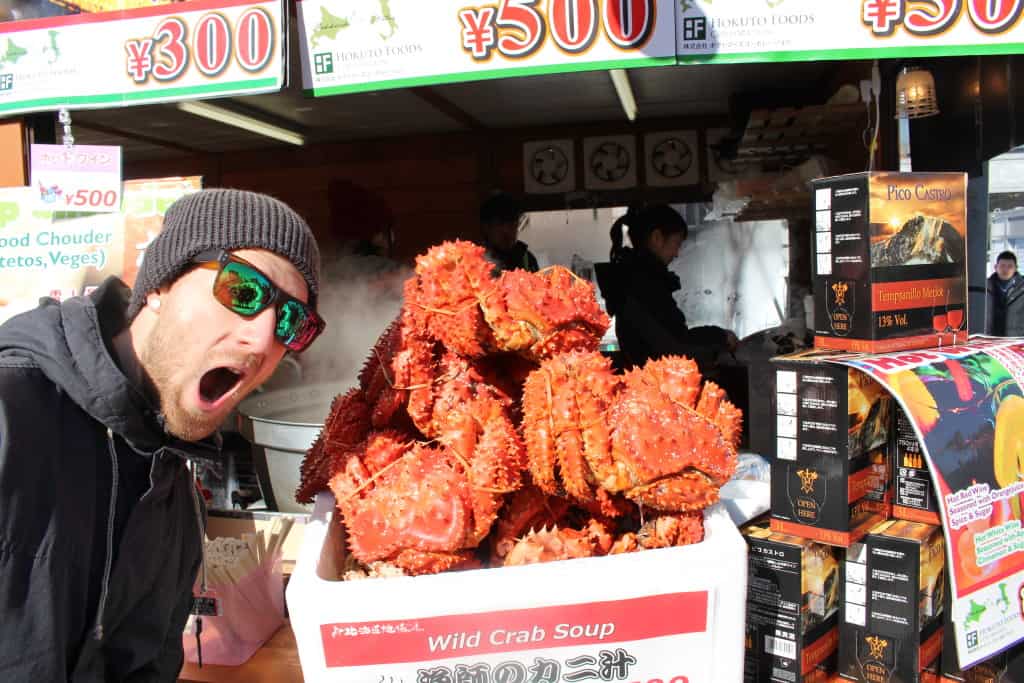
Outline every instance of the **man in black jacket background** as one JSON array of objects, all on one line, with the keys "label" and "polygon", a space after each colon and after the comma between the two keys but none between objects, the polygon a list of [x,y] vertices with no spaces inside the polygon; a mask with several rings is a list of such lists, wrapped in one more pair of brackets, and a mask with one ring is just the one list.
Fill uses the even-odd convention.
[{"label": "man in black jacket background", "polygon": [[986,323],[985,330],[986,334],[997,336],[1024,337],[1024,278],[1018,273],[1016,255],[1011,251],[1003,251],[997,258],[995,270],[988,280],[987,289]]},{"label": "man in black jacket background", "polygon": [[216,430],[240,401],[270,376],[287,349],[302,351],[324,327],[314,310],[319,286],[319,251],[309,227],[293,210],[268,196],[232,190],[204,190],[181,199],[168,209],[162,231],[148,248],[133,291],[113,277],[91,294],[60,303],[50,300],[0,326],[0,681],[175,681],[183,662],[182,635],[201,558],[206,512],[186,466],[186,459],[217,456]]},{"label": "man in black jacket background", "polygon": [[486,249],[486,257],[495,264],[497,270],[507,270],[520,269],[536,273],[539,269],[538,260],[529,249],[527,244],[519,239],[525,213],[519,200],[510,194],[498,193],[491,196],[482,203],[480,209],[480,227],[483,245]]}]

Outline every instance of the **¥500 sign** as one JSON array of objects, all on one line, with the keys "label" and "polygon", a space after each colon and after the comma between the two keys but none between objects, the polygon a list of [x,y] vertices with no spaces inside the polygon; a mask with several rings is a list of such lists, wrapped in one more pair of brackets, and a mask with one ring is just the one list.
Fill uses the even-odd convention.
[{"label": "\u00a5500 sign", "polygon": [[115,213],[121,210],[121,148],[114,146],[73,146],[33,144],[30,150],[31,172],[31,185],[34,190],[36,208],[54,211],[105,213]]},{"label": "\u00a5500 sign", "polygon": [[965,13],[974,27],[985,34],[999,34],[1009,31],[1017,22],[1024,8],[1024,0],[863,0],[863,21],[875,36],[891,36],[900,25],[910,34],[918,36],[930,36],[942,34],[958,22]]},{"label": "\u00a5500 sign", "polygon": [[428,0],[298,0],[297,5],[304,70],[304,87],[316,96],[386,88],[593,69],[631,68],[675,63],[675,0]]},{"label": "\u00a5500 sign", "polygon": [[233,57],[235,62],[245,72],[256,73],[264,68],[273,55],[275,44],[275,23],[267,12],[258,6],[243,12],[233,27],[230,20],[218,12],[205,13],[196,21],[190,38],[188,24],[178,17],[170,17],[160,22],[151,37],[128,40],[125,45],[127,56],[127,72],[136,83],[145,83],[151,76],[155,81],[165,82],[177,80],[192,63],[203,76],[216,77],[223,72]]},{"label": "\u00a5500 sign", "polygon": [[600,3],[595,0],[501,0],[497,6],[484,6],[459,10],[458,14],[462,27],[462,48],[477,61],[489,60],[495,47],[502,56],[511,59],[527,58],[542,49],[549,37],[558,51],[568,56],[578,55],[590,49],[600,32],[619,50],[632,50],[642,47],[650,37],[656,21],[656,0],[619,0]]}]

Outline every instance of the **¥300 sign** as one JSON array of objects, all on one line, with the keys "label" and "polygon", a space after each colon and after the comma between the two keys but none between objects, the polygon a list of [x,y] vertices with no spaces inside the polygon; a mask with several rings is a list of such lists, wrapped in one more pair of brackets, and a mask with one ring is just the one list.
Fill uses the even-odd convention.
[{"label": "\u00a5300 sign", "polygon": [[86,13],[41,19],[0,23],[0,62],[0,114],[67,108],[90,108],[184,100],[202,97],[254,94],[279,90],[284,85],[285,23],[282,0],[191,0],[118,12]]}]

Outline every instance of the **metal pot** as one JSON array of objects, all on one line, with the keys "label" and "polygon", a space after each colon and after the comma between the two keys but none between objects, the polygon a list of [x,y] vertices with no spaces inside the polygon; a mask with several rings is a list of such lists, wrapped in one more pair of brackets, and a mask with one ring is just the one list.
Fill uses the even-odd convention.
[{"label": "metal pot", "polygon": [[295,502],[294,494],[299,484],[299,473],[303,457],[321,431],[332,401],[338,394],[346,391],[352,385],[343,383],[326,383],[255,393],[238,405],[238,431],[253,445],[253,463],[268,509],[284,512],[311,512],[311,507]]}]

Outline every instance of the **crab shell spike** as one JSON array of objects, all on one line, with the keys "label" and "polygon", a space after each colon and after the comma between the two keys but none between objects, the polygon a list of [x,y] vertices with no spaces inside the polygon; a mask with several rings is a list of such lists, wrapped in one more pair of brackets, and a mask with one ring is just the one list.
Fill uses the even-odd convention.
[{"label": "crab shell spike", "polygon": [[555,523],[568,512],[570,503],[566,499],[547,495],[533,484],[525,486],[509,496],[494,525],[491,541],[491,562],[495,565],[500,565],[509,551],[522,536],[529,530]]},{"label": "crab shell spike", "polygon": [[532,531],[514,545],[505,558],[505,566],[514,566],[561,560],[596,556],[604,554],[611,546],[611,536],[601,524],[593,521],[584,531],[562,528],[543,529],[539,531]]},{"label": "crab shell spike", "polygon": [[545,493],[554,496],[560,492],[555,472],[557,459],[556,432],[553,422],[552,395],[552,384],[556,381],[552,376],[552,366],[546,363],[528,376],[524,384],[523,403],[523,429],[530,473],[536,486]]},{"label": "crab shell spike", "polygon": [[592,473],[602,467],[612,467],[610,452],[610,431],[607,424],[607,414],[611,400],[620,382],[612,372],[610,360],[595,352],[571,352],[556,356],[542,363],[540,368],[529,376],[524,386],[523,409],[523,430],[525,435],[530,470],[536,484],[549,495],[557,495],[563,491],[580,503],[596,501],[596,481]]},{"label": "crab shell spike", "polygon": [[382,367],[390,363],[395,353],[400,348],[403,331],[403,322],[401,316],[390,323],[375,343],[365,363],[358,376],[359,385],[371,402],[375,401],[387,386],[387,382]]},{"label": "crab shell spike", "polygon": [[519,436],[511,422],[505,418],[502,405],[494,399],[477,399],[473,405],[473,414],[479,425],[479,436],[471,454],[469,476],[474,522],[469,544],[478,545],[489,534],[503,502],[503,494],[515,491],[522,485],[522,474],[525,467],[525,449]]},{"label": "crab shell spike", "polygon": [[480,568],[481,564],[471,551],[464,551],[448,553],[438,552],[429,552],[408,549],[400,551],[391,561],[409,575],[418,575],[438,573],[448,571],[475,569]]},{"label": "crab shell spike", "polygon": [[494,289],[493,265],[486,260],[484,248],[469,242],[444,242],[416,258],[416,275],[406,283],[404,313],[411,325],[464,356],[471,357],[483,356],[492,345],[490,333],[478,303]]},{"label": "crab shell spike", "polygon": [[295,495],[297,501],[301,503],[311,503],[318,492],[328,490],[328,482],[331,476],[331,461],[334,454],[358,443],[366,437],[370,427],[370,407],[363,392],[355,388],[344,394],[336,396],[332,403],[322,430],[304,458],[300,470],[300,484]]},{"label": "crab shell spike", "polygon": [[725,391],[713,382],[708,382],[704,386],[696,409],[698,413],[709,419],[719,428],[727,442],[735,449],[739,448],[742,432],[742,412],[735,405],[728,401]]},{"label": "crab shell spike", "polygon": [[646,521],[636,535],[640,546],[647,549],[683,546],[701,542],[704,537],[704,531],[703,512],[695,512],[662,515]]},{"label": "crab shell spike", "polygon": [[610,322],[605,312],[600,307],[591,284],[582,280],[563,267],[555,266],[536,274],[519,270],[505,271],[499,277],[494,295],[480,300],[484,316],[492,330],[497,349],[521,354],[533,360],[542,360],[558,353],[573,350],[595,351]]},{"label": "crab shell spike", "polygon": [[[376,560],[391,560],[396,553],[407,549],[428,552],[451,553],[465,549],[464,540],[471,523],[468,486],[464,478],[456,473],[457,466],[444,450],[416,445],[389,466],[378,471],[372,480],[338,501],[348,534],[348,545],[354,557],[364,563]],[[436,495],[443,490],[446,495]],[[344,495],[346,491],[335,491]]]},{"label": "crab shell spike", "polygon": [[642,367],[631,372],[630,376],[633,380],[653,385],[670,400],[691,409],[697,406],[701,390],[702,379],[696,362],[684,356],[669,356],[649,362]]},{"label": "crab shell spike", "polygon": [[627,497],[641,505],[659,510],[674,512],[682,512],[702,510],[719,500],[719,489],[708,477],[699,472],[690,471],[668,476],[652,483],[635,487],[626,492]]},{"label": "crab shell spike", "polygon": [[707,474],[715,486],[723,485],[735,472],[737,456],[736,450],[712,421],[673,399],[658,385],[628,377],[626,387],[617,397],[611,411],[613,457],[619,468],[599,478],[612,492],[625,492],[629,488],[651,483],[692,468]]}]

